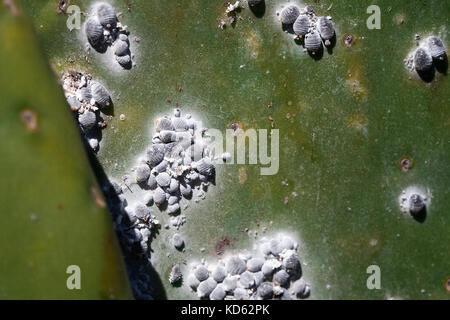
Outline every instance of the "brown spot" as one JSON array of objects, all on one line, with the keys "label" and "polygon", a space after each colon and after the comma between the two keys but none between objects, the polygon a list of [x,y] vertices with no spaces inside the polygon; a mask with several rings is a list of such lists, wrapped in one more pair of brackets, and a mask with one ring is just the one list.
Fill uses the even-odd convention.
[{"label": "brown spot", "polygon": [[445,280],[444,285],[447,292],[448,293],[450,293],[450,277],[449,277]]},{"label": "brown spot", "polygon": [[402,171],[406,173],[407,172],[412,168],[412,163],[413,163],[411,158],[409,157],[402,157],[399,161],[399,165]]},{"label": "brown spot", "polygon": [[401,25],[405,23],[405,17],[404,15],[400,13],[401,14],[397,14],[394,16],[394,20],[397,25]]},{"label": "brown spot", "polygon": [[345,34],[342,39],[343,45],[348,48],[351,48],[355,41],[356,37],[354,35],[350,34]]},{"label": "brown spot", "polygon": [[61,211],[63,210],[63,208],[62,204],[58,204],[57,207],[58,210]]},{"label": "brown spot", "polygon": [[238,121],[236,121],[229,123],[227,126],[228,129],[232,129],[234,134],[234,135],[238,135],[243,132],[244,128],[243,124],[242,123]]},{"label": "brown spot", "polygon": [[92,199],[97,206],[101,208],[105,208],[106,206],[106,204],[100,192],[96,186],[91,186],[90,191],[90,192]]},{"label": "brown spot", "polygon": [[224,252],[225,247],[230,246],[232,245],[231,240],[226,236],[222,236],[222,238],[216,243],[215,247],[217,255],[222,255]]},{"label": "brown spot", "polygon": [[365,123],[365,119],[364,116],[360,115],[351,115],[347,120],[347,127],[350,128],[354,128],[360,130],[364,127]]},{"label": "brown spot", "polygon": [[29,131],[33,133],[37,132],[38,128],[38,118],[36,112],[33,111],[29,109],[25,109],[20,112],[20,119],[27,129]]},{"label": "brown spot", "polygon": [[17,16],[20,12],[16,5],[14,0],[3,0],[3,4],[6,8],[12,15]]},{"label": "brown spot", "polygon": [[70,0],[59,0],[56,11],[57,11],[58,14],[65,13],[70,3]]}]

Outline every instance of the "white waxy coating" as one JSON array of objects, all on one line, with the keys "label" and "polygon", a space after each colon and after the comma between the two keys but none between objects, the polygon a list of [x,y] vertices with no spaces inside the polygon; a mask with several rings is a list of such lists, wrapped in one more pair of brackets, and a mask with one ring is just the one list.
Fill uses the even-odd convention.
[{"label": "white waxy coating", "polygon": [[97,139],[93,138],[90,138],[92,139],[88,139],[90,140],[88,141],[90,146],[94,151],[98,149],[99,147],[99,143]]}]

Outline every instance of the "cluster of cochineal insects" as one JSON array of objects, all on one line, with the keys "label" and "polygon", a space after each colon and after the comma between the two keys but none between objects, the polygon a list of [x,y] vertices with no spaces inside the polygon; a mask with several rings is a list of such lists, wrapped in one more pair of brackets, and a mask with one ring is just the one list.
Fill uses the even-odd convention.
[{"label": "cluster of cochineal insects", "polygon": [[113,103],[109,92],[100,82],[93,80],[91,75],[71,70],[67,73],[63,74],[62,79],[64,89],[67,102],[74,113],[84,136],[92,149],[97,152],[99,145],[99,139],[96,129],[103,127],[102,124],[100,112],[105,110]]},{"label": "cluster of cochineal insects", "polygon": [[301,10],[297,5],[291,4],[283,8],[280,14],[280,21],[284,25],[292,26],[292,29],[295,34],[294,39],[303,41],[305,47],[311,54],[315,54],[319,52],[323,49],[323,46],[331,46],[332,40],[335,36],[335,30],[330,16],[323,16],[317,17],[313,8],[310,4]]},{"label": "cluster of cochineal insects", "polygon": [[430,36],[423,41],[415,51],[413,57],[413,65],[416,72],[420,74],[425,73],[432,71],[435,66],[441,62],[445,61],[447,56],[445,47],[441,39],[435,36]]},{"label": "cluster of cochineal insects", "polygon": [[219,300],[264,300],[271,299],[290,300],[296,298],[305,298],[309,296],[310,287],[302,277],[300,262],[297,253],[297,245],[289,236],[280,235],[275,237],[261,239],[255,254],[243,253],[230,255],[225,261],[220,260],[215,264],[210,265],[202,263],[194,265],[191,273],[187,278],[187,285],[193,290],[197,292],[198,297],[202,299]]},{"label": "cluster of cochineal insects", "polygon": [[85,24],[85,31],[89,43],[97,52],[104,53],[111,45],[113,48],[116,60],[123,68],[128,69],[132,67],[132,59],[130,49],[130,44],[125,26],[123,26],[119,21],[115,10],[109,3],[99,3],[94,6],[89,18]]}]

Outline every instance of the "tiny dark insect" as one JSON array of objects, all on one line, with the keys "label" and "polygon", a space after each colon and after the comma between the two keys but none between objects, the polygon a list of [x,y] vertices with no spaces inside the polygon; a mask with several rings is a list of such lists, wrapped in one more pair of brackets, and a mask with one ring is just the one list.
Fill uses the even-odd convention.
[{"label": "tiny dark insect", "polygon": [[57,13],[60,14],[66,12],[66,10],[70,2],[70,0],[60,0],[58,3],[57,9]]},{"label": "tiny dark insect", "polygon": [[37,131],[38,127],[38,118],[36,112],[33,111],[29,109],[25,109],[20,112],[20,119],[21,121],[27,129],[29,131],[33,133]]},{"label": "tiny dark insect", "polygon": [[412,162],[410,158],[406,157],[400,160],[400,166],[402,171],[407,173],[412,166]]},{"label": "tiny dark insect", "polygon": [[352,47],[353,44],[355,39],[354,38],[351,34],[345,34],[343,37],[343,42],[344,46],[348,48]]}]

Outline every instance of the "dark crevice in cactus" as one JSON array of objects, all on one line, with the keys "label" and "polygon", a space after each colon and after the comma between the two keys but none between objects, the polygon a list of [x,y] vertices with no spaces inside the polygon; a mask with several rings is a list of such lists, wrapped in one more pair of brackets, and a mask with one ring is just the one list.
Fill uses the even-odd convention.
[{"label": "dark crevice in cactus", "polygon": [[[133,294],[136,299],[145,299],[166,300],[167,298],[163,284],[159,275],[151,264],[147,255],[138,254],[126,250],[124,244],[127,238],[120,230],[116,229],[115,231],[119,241],[124,258],[125,263]],[[114,222],[120,212],[122,202],[119,198],[97,157],[80,131],[81,138],[82,138],[87,155],[96,177],[99,184],[102,188],[102,192],[107,204],[112,219]],[[139,284],[143,282],[148,285],[146,289],[139,288]],[[159,233],[155,232],[152,236],[153,239]]]}]

